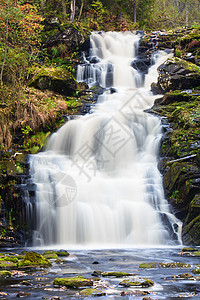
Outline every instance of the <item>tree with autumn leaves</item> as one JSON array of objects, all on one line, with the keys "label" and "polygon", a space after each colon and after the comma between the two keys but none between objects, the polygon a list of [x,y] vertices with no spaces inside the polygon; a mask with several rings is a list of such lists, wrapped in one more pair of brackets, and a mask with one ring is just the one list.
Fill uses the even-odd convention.
[{"label": "tree with autumn leaves", "polygon": [[1,63],[0,68],[0,84],[2,89],[5,82],[10,85],[15,92],[19,89],[26,79],[28,75],[28,69],[31,63],[33,63],[39,53],[40,43],[40,36],[43,26],[41,25],[42,17],[38,13],[36,7],[30,4],[20,4],[20,1],[16,0],[0,0],[0,58]]}]

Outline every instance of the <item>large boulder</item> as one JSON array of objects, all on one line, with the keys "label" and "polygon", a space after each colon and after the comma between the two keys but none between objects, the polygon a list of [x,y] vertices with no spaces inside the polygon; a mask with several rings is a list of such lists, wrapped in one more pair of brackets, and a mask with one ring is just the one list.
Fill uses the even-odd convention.
[{"label": "large boulder", "polygon": [[60,44],[64,44],[70,52],[77,51],[78,48],[79,50],[86,40],[86,39],[80,31],[72,26],[69,26],[68,28],[55,34],[55,35],[48,38],[47,39],[44,46],[48,48],[54,47],[60,45]]},{"label": "large boulder", "polygon": [[200,78],[200,68],[194,64],[178,58],[177,57],[175,58],[169,59],[163,64],[158,68],[159,75],[158,79],[157,88],[158,92],[164,93],[169,91],[172,90],[191,89],[195,87],[199,86]]},{"label": "large boulder", "polygon": [[42,67],[40,68],[38,67],[33,71],[34,73],[33,77],[29,83],[29,86],[32,86],[43,91],[46,90],[51,90],[57,93],[65,95],[73,95],[73,93],[77,90],[78,86],[78,84],[73,76],[70,72],[63,68],[47,67]]}]

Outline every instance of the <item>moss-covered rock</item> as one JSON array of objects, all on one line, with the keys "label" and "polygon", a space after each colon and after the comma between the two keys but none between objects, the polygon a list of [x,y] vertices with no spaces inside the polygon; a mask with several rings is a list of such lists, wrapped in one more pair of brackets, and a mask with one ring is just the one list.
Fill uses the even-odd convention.
[{"label": "moss-covered rock", "polygon": [[162,151],[162,155],[166,157],[161,166],[164,177],[164,184],[167,196],[174,209],[176,215],[183,223],[182,238],[185,245],[200,245],[199,222],[199,216],[200,212],[199,199],[200,192],[199,181],[200,176],[199,149],[200,144],[199,141],[200,133],[199,129],[200,121],[200,111],[199,90],[194,90],[187,91],[171,91],[165,95],[162,99],[157,100],[155,107],[156,112],[166,117],[170,125],[169,124],[165,133],[161,150]]},{"label": "moss-covered rock", "polygon": [[141,278],[139,277],[134,280],[134,278],[126,279],[119,283],[119,285],[121,285],[125,287],[140,287],[144,288],[145,286],[145,288],[150,287],[154,285],[154,282],[152,280],[145,278]]},{"label": "moss-covered rock", "polygon": [[172,263],[159,263],[159,267],[164,268],[189,268],[192,266],[189,264],[178,262],[174,262]]},{"label": "moss-covered rock", "polygon": [[145,269],[148,268],[146,269],[151,268],[157,268],[158,267],[158,263],[141,263],[140,265],[139,263],[139,268],[143,268]]},{"label": "moss-covered rock", "polygon": [[106,277],[120,277],[118,278],[123,277],[130,276],[134,275],[130,273],[113,271],[114,272],[103,272],[102,271],[101,276]]},{"label": "moss-covered rock", "polygon": [[195,218],[190,222],[187,225],[187,222],[183,228],[183,240],[185,244],[190,244],[199,245],[200,239],[200,216],[198,216]]},{"label": "moss-covered rock", "polygon": [[184,252],[193,252],[197,251],[197,248],[191,247],[184,247],[184,249],[183,247],[181,251]]},{"label": "moss-covered rock", "polygon": [[78,276],[76,277],[59,278],[55,278],[53,282],[53,285],[56,286],[64,286],[68,288],[77,288],[87,286],[93,286],[93,281],[90,279],[85,278],[82,276]]},{"label": "moss-covered rock", "polygon": [[30,82],[29,81],[29,86],[32,86],[41,90],[51,90],[58,93],[70,96],[71,95],[77,90],[78,86],[78,84],[72,74],[68,71],[62,68],[48,67],[37,67],[34,71],[34,75]]},{"label": "moss-covered rock", "polygon": [[92,296],[106,296],[106,293],[98,289],[89,288],[87,289],[83,289],[80,293],[80,295],[85,297]]},{"label": "moss-covered rock", "polygon": [[11,276],[11,272],[10,272],[6,270],[2,270],[1,272],[0,270],[0,278],[12,277]]},{"label": "moss-covered rock", "polygon": [[49,267],[51,266],[51,262],[47,259],[45,258],[41,255],[35,252],[30,251],[32,252],[26,252],[24,259],[20,261],[19,260],[18,266],[19,268],[30,267]]},{"label": "moss-covered rock", "polygon": [[194,64],[181,59],[176,57],[168,60],[158,68],[159,75],[158,80],[158,84],[157,84],[159,93],[160,92],[167,92],[171,90],[191,89],[192,88],[199,86],[200,76],[200,69]]},{"label": "moss-covered rock", "polygon": [[56,254],[55,254],[51,253],[53,254],[43,254],[44,258],[47,259],[52,259],[57,260],[58,259],[58,255]]},{"label": "moss-covered rock", "polygon": [[8,256],[4,256],[0,258],[0,268],[6,269],[15,268],[18,266],[18,259],[16,257]]},{"label": "moss-covered rock", "polygon": [[191,274],[187,273],[181,273],[183,274],[179,274],[177,277],[177,278],[186,279],[192,279],[193,277]]},{"label": "moss-covered rock", "polygon": [[56,251],[56,254],[59,256],[64,257],[68,257],[70,254],[69,255],[68,251],[64,250],[59,250],[61,251]]},{"label": "moss-covered rock", "polygon": [[200,265],[198,265],[193,271],[194,274],[200,274]]}]

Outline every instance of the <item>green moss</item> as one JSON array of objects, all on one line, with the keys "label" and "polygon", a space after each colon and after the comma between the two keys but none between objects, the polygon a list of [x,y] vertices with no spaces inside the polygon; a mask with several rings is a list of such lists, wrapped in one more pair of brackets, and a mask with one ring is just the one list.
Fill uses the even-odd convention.
[{"label": "green moss", "polygon": [[35,74],[34,77],[31,82],[34,80],[37,80],[41,78],[42,77],[52,77],[53,79],[62,80],[64,80],[70,78],[68,77],[73,78],[72,74],[65,69],[63,69],[60,67],[54,68],[56,67],[50,66],[52,67],[48,67],[44,66],[46,67],[35,67],[33,70],[33,67],[31,71]]},{"label": "green moss", "polygon": [[49,259],[56,259],[57,260],[58,259],[58,255],[56,254],[45,254],[44,256],[43,254],[44,258]]},{"label": "green moss", "polygon": [[45,251],[43,254],[44,257],[48,259],[54,259],[58,260],[58,254],[56,254],[60,252],[54,251],[49,250],[51,251]]},{"label": "green moss", "polygon": [[82,104],[79,99],[78,99],[75,97],[68,97],[67,100],[67,104],[70,109],[72,109],[77,108],[82,106]]},{"label": "green moss", "polygon": [[141,263],[140,265],[139,263],[139,268],[155,268],[159,265],[156,263]]},{"label": "green moss", "polygon": [[152,280],[145,278],[140,279],[135,281],[132,279],[126,279],[119,283],[121,285],[127,287],[135,286],[136,287],[149,287],[154,285],[154,282]]},{"label": "green moss", "polygon": [[14,256],[3,256],[5,257],[1,257],[0,260],[1,261],[7,261],[14,262],[14,263],[18,262],[18,258]]},{"label": "green moss", "polygon": [[80,295],[87,297],[90,296],[106,296],[106,293],[101,291],[101,290],[90,288],[86,289],[85,289],[80,292]]},{"label": "green moss", "polygon": [[162,268],[189,268],[192,266],[189,264],[182,263],[178,262],[176,263],[172,262],[174,263],[159,263],[159,266]]},{"label": "green moss", "polygon": [[2,270],[1,272],[0,270],[0,278],[12,277],[11,276],[11,272],[10,272],[6,270]]},{"label": "green moss", "polygon": [[194,254],[192,255],[196,256],[200,256],[200,251],[196,251],[192,253]]},{"label": "green moss", "polygon": [[170,64],[174,64],[175,63],[186,69],[190,70],[192,72],[196,72],[194,73],[200,74],[200,68],[194,64],[185,60],[183,60],[177,57],[175,57],[173,58],[168,60],[169,65]]},{"label": "green moss", "polygon": [[55,278],[53,284],[55,286],[64,286],[68,288],[75,288],[87,286],[92,286],[93,284],[92,280],[85,278],[82,276],[79,276],[75,277],[59,278]]},{"label": "green moss", "polygon": [[104,272],[100,274],[104,277],[118,277],[131,276],[132,274],[124,272]]},{"label": "green moss", "polygon": [[35,74],[29,83],[29,86],[32,86],[37,88],[41,90],[52,90],[58,93],[66,95],[73,95],[78,87],[78,84],[73,76],[70,72],[63,68],[59,67],[56,68],[52,66],[48,67],[44,66],[46,67],[37,67],[31,71]]},{"label": "green moss", "polygon": [[59,256],[65,257],[69,256],[69,253],[66,251],[60,250],[62,251],[56,251],[56,254]]},{"label": "green moss", "polygon": [[189,243],[192,243],[198,245],[200,244],[200,216],[198,216],[192,220],[188,225],[184,227],[183,232],[184,235],[186,235],[188,244]]},{"label": "green moss", "polygon": [[127,280],[124,280],[121,282],[119,284],[126,287],[135,286],[141,286],[141,282],[139,281],[134,281],[129,279],[125,279]]},{"label": "green moss", "polygon": [[190,247],[184,247],[183,249],[182,247],[182,252],[193,252],[197,250],[196,248]]},{"label": "green moss", "polygon": [[38,152],[38,151],[42,149],[42,148],[46,143],[46,141],[50,134],[50,131],[46,132],[48,133],[43,132],[39,132],[36,134],[30,137],[26,140],[26,142],[25,146],[27,150],[28,151],[32,154],[34,154]]},{"label": "green moss", "polygon": [[51,262],[45,258],[41,255],[35,252],[27,252],[23,260],[19,261],[18,266],[19,267],[37,267],[35,266],[43,267],[47,267],[51,266]]},{"label": "green moss", "polygon": [[196,268],[196,269],[193,270],[193,273],[196,274],[200,274],[200,266],[199,264]]},{"label": "green moss", "polygon": [[16,268],[18,265],[18,263],[17,262],[2,260],[0,260],[0,268],[7,269],[8,267],[8,269],[12,268]]}]

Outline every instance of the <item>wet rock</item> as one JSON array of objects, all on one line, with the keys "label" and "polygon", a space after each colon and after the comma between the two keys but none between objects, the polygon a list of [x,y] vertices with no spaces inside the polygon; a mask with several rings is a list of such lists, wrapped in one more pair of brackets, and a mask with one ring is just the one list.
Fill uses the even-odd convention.
[{"label": "wet rock", "polygon": [[158,263],[141,263],[140,265],[139,263],[139,268],[157,268],[158,267]]},{"label": "wet rock", "polygon": [[114,272],[103,272],[102,271],[101,276],[106,277],[116,277],[120,278],[121,277],[131,276],[134,274],[123,272],[116,272],[112,271]]},{"label": "wet rock", "polygon": [[195,274],[200,274],[200,265],[198,265],[192,272]]},{"label": "wet rock", "polygon": [[190,274],[188,273],[184,273],[182,274],[181,274],[175,277],[177,278],[186,279],[190,279],[194,277]]},{"label": "wet rock", "polygon": [[42,299],[49,300],[60,300],[61,298],[57,296],[51,297],[44,297],[46,296],[42,297]]},{"label": "wet rock", "polygon": [[189,264],[178,262],[174,263],[174,262],[172,263],[159,263],[159,267],[164,268],[189,268],[192,266]]},{"label": "wet rock", "polygon": [[194,257],[195,256],[200,256],[200,251],[196,251],[192,253]]},{"label": "wet rock", "polygon": [[158,80],[157,86],[158,88],[158,92],[167,92],[171,90],[191,89],[196,87],[199,86],[200,76],[200,70],[195,64],[188,62],[185,61],[178,58],[173,58],[168,60],[158,68],[159,75]]},{"label": "wet rock", "polygon": [[50,259],[58,260],[58,255],[56,254],[51,253],[53,254],[46,254],[42,255],[45,257],[43,258]]},{"label": "wet rock", "polygon": [[138,297],[143,296],[150,294],[150,292],[146,291],[136,290],[134,291],[122,291],[120,294],[120,296],[128,296],[126,295],[131,296],[140,296]]},{"label": "wet rock", "polygon": [[193,252],[197,251],[197,248],[191,247],[184,247],[183,249],[182,247],[182,252]]},{"label": "wet rock", "polygon": [[47,267],[51,266],[51,262],[47,259],[45,258],[41,255],[35,252],[30,251],[32,252],[26,252],[24,259],[20,261],[19,260],[18,267],[22,268],[27,267]]},{"label": "wet rock", "polygon": [[90,279],[85,278],[82,276],[79,276],[75,277],[59,278],[55,278],[53,284],[55,286],[64,286],[68,288],[75,288],[87,286],[93,286],[93,281]]},{"label": "wet rock", "polygon": [[16,270],[12,270],[11,273],[11,275],[18,278],[21,277],[27,276],[29,274],[27,274],[23,271]]},{"label": "wet rock", "polygon": [[31,294],[27,292],[19,292],[16,296],[16,297],[21,298],[25,297],[29,297]]},{"label": "wet rock", "polygon": [[187,222],[183,228],[183,242],[186,244],[191,244],[198,245],[200,240],[200,216],[194,218],[188,225]]},{"label": "wet rock", "polygon": [[97,271],[99,270],[95,271],[90,275],[97,277],[98,277],[102,275],[102,271]]},{"label": "wet rock", "polygon": [[87,288],[89,289],[85,289],[80,292],[80,296],[81,295],[85,297],[92,296],[106,296],[106,293],[100,290],[91,288]]},{"label": "wet rock", "polygon": [[131,287],[133,286],[145,288],[143,287],[149,287],[154,285],[154,282],[151,280],[150,279],[137,277],[138,278],[134,278],[126,279],[119,283],[119,285],[121,285],[125,287]]},{"label": "wet rock", "polygon": [[58,256],[56,251],[45,251],[43,254],[43,256],[47,259],[58,259]]},{"label": "wet rock", "polygon": [[0,270],[0,280],[2,278],[11,277],[11,272],[10,272],[6,270],[2,270],[1,272]]},{"label": "wet rock", "polygon": [[32,285],[31,282],[27,281],[29,280],[24,280],[20,283],[23,285],[28,286]]},{"label": "wet rock", "polygon": [[77,51],[77,48],[80,48],[86,42],[86,38],[81,34],[79,30],[78,30],[72,26],[69,26],[68,28],[61,32],[59,32],[53,36],[49,37],[46,41],[44,46],[49,49],[53,47],[58,46],[61,44],[66,46],[68,50],[69,51],[74,52],[72,51]]},{"label": "wet rock", "polygon": [[157,263],[154,262],[150,263],[145,263],[139,264],[139,268],[145,268],[143,269],[148,268],[146,269],[151,268],[190,268],[191,266],[192,265],[183,263],[179,262],[165,263]]},{"label": "wet rock", "polygon": [[66,257],[70,255],[66,250],[59,250],[61,251],[56,251],[56,253],[58,256],[62,256]]},{"label": "wet rock", "polygon": [[3,256],[5,257],[1,257],[0,260],[0,268],[7,269],[16,268],[18,265],[18,259],[16,258],[11,257],[7,256]]}]

